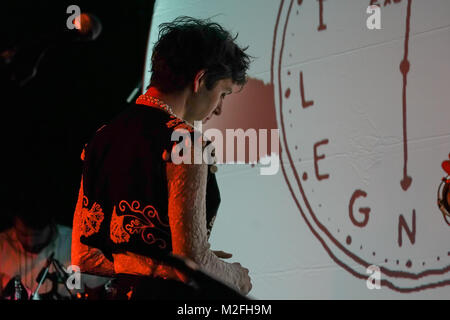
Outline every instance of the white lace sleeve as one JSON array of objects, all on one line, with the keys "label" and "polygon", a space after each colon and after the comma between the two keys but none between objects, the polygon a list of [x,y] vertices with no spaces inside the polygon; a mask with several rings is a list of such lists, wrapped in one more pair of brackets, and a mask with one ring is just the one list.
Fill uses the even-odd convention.
[{"label": "white lace sleeve", "polygon": [[240,265],[225,262],[218,258],[210,249],[210,245],[208,241],[206,223],[206,195],[207,173],[208,168],[207,164],[174,164],[170,162],[166,162],[166,170],[168,183],[169,199],[168,212],[170,225],[172,236],[172,243],[173,253],[190,258],[199,265],[202,269],[208,273],[238,290],[240,290],[241,278],[243,276]]}]

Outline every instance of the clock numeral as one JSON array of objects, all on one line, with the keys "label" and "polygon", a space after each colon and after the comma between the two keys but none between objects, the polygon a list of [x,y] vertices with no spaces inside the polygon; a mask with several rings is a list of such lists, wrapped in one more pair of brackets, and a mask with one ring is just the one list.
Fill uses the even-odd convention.
[{"label": "clock numeral", "polygon": [[311,101],[306,101],[305,98],[304,86],[303,77],[303,72],[300,72],[300,90],[302,103],[302,107],[305,108],[309,107],[314,105],[314,101],[310,100]]},{"label": "clock numeral", "polygon": [[350,219],[355,226],[362,228],[366,226],[369,220],[369,216],[371,209],[368,207],[360,207],[358,210],[364,217],[362,221],[357,221],[354,215],[354,204],[357,198],[363,197],[367,197],[367,193],[365,191],[357,189],[353,193],[350,199],[349,206],[349,213]]},{"label": "clock numeral", "polygon": [[325,0],[317,0],[319,3],[319,19],[320,23],[317,29],[319,32],[327,29],[327,25],[323,23],[323,1]]},{"label": "clock numeral", "polygon": [[402,230],[406,230],[405,231],[410,241],[413,246],[415,244],[416,228],[416,214],[415,209],[413,209],[412,220],[412,231],[409,227],[403,215],[400,214],[399,218],[398,231],[398,243],[399,247],[402,247],[403,242],[402,235]]},{"label": "clock numeral", "polygon": [[330,175],[328,174],[320,174],[319,171],[318,161],[326,158],[324,154],[322,154],[318,155],[317,150],[317,148],[321,145],[328,144],[329,140],[328,139],[324,139],[314,144],[314,166],[316,178],[320,181],[320,180],[329,179]]},{"label": "clock numeral", "polygon": [[[319,3],[319,25],[317,29],[319,32],[327,29],[327,25],[323,23],[323,2],[326,0],[317,0]],[[303,2],[303,0],[297,0],[298,7],[299,6],[301,6]]]}]

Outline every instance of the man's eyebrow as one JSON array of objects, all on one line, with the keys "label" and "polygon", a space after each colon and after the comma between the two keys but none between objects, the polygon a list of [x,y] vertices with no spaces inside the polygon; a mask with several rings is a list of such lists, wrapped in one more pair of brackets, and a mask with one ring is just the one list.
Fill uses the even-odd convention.
[{"label": "man's eyebrow", "polygon": [[232,89],[231,88],[227,88],[227,94],[231,94],[232,93]]}]

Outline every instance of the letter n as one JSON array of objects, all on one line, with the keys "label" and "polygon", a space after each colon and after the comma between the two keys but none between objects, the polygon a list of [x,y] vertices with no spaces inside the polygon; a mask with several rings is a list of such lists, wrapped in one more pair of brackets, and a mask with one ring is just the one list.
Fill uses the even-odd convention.
[{"label": "letter n", "polygon": [[404,229],[412,245],[413,243],[413,246],[415,242],[416,230],[416,214],[415,210],[413,210],[412,221],[412,231],[409,227],[405,219],[402,214],[399,217],[398,230],[398,244],[401,248],[403,243],[402,238],[402,229]]}]

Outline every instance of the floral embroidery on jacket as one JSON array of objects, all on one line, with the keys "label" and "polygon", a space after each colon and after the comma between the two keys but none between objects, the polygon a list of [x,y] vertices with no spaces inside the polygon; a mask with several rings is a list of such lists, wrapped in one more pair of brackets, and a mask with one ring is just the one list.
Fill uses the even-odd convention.
[{"label": "floral embroidery on jacket", "polygon": [[119,211],[122,215],[118,216],[115,207],[113,212],[110,229],[110,239],[116,243],[129,242],[130,240],[130,236],[134,234],[139,234],[144,242],[148,244],[156,244],[156,242],[161,249],[167,248],[167,243],[164,239],[156,237],[153,231],[158,231],[170,236],[167,228],[169,228],[169,224],[161,220],[157,211],[153,206],[149,205],[146,206],[142,209],[140,209],[141,205],[138,201],[133,201],[130,205],[127,201],[123,200],[118,204]]},{"label": "floral embroidery on jacket", "polygon": [[116,206],[114,206],[114,207],[111,219],[110,231],[110,235],[111,239],[114,243],[118,243],[129,242],[130,236],[125,230],[123,227],[124,217],[125,216],[118,216],[116,212]]},{"label": "floral embroidery on jacket", "polygon": [[99,231],[101,224],[104,219],[104,214],[101,207],[98,203],[94,202],[94,203],[89,210],[88,207],[89,202],[87,197],[83,195],[83,203],[81,211],[81,235],[87,237],[88,237]]}]

